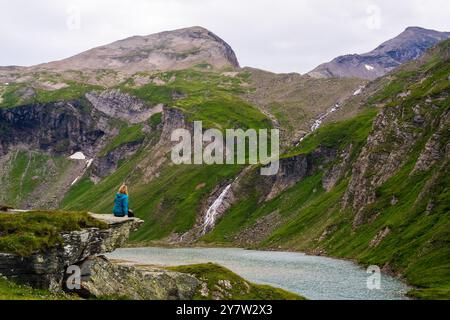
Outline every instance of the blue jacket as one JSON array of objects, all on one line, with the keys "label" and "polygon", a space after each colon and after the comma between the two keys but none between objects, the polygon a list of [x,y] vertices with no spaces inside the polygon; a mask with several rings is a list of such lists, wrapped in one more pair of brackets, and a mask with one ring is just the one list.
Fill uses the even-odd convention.
[{"label": "blue jacket", "polygon": [[128,195],[117,193],[115,197],[114,204],[113,213],[114,215],[119,217],[123,217],[128,215]]}]

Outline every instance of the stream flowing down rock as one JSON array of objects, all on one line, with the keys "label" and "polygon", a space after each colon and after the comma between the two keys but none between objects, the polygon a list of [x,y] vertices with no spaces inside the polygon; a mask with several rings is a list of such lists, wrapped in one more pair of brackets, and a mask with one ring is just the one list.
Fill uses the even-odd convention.
[{"label": "stream flowing down rock", "polygon": [[124,245],[125,241],[129,238],[130,233],[138,229],[143,222],[142,220],[135,218],[117,218],[111,215],[95,214],[90,214],[97,219],[103,221],[109,225],[108,229],[89,228],[78,231],[66,232],[61,233],[62,243],[55,247],[24,257],[18,255],[6,253],[0,253],[0,274],[16,281],[30,285],[37,288],[49,289],[53,291],[61,291],[65,274],[68,267],[82,262],[88,257],[110,252]]},{"label": "stream flowing down rock", "polygon": [[98,298],[105,297],[112,297],[136,300],[188,300],[193,298],[200,283],[198,279],[193,276],[187,274],[150,267],[144,266],[141,267],[111,262],[103,256],[91,257],[85,260],[79,265],[81,269],[81,283],[80,290],[75,290],[79,295],[85,298],[94,297]]},{"label": "stream flowing down rock", "polygon": [[217,219],[220,214],[221,214],[223,210],[219,210],[223,205],[225,197],[226,197],[232,185],[233,184],[228,184],[220,194],[219,196],[212,204],[208,209],[205,215],[204,222],[202,228],[202,234],[204,235],[214,227]]}]

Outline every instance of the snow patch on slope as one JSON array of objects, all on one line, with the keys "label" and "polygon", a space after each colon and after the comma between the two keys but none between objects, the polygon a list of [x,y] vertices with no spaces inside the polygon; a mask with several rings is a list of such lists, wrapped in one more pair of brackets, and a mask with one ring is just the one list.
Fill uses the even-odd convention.
[{"label": "snow patch on slope", "polygon": [[86,172],[87,170],[92,164],[94,160],[93,158],[91,159],[87,159],[87,158],[84,154],[84,153],[79,151],[70,156],[69,159],[74,160],[80,160],[85,161],[85,166],[82,172],[71,184],[71,186],[75,185],[83,176]]},{"label": "snow patch on slope", "polygon": [[353,94],[353,96],[357,96],[360,95],[365,87],[366,86],[360,86]]},{"label": "snow patch on slope", "polygon": [[69,159],[76,160],[85,160],[86,158],[86,157],[83,152],[77,152],[75,153],[69,157]]}]

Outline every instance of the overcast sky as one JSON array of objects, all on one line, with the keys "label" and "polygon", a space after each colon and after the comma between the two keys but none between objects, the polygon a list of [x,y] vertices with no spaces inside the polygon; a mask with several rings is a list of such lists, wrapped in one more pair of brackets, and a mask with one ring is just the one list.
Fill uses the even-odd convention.
[{"label": "overcast sky", "polygon": [[212,0],[134,0],[130,1],[116,0],[0,0],[0,65],[31,65],[65,58],[91,48],[134,35],[145,35],[162,31],[197,25],[207,28],[221,37],[233,47],[242,66],[250,66],[278,72],[307,72],[319,64],[330,60],[339,55],[350,53],[363,53],[371,50],[384,41],[397,35],[408,26],[419,26],[442,31],[450,31],[450,0]]}]

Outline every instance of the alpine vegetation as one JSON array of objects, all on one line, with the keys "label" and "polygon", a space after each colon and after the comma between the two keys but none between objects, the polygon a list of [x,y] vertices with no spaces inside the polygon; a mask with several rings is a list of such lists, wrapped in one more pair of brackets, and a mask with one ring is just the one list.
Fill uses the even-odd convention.
[{"label": "alpine vegetation", "polygon": [[[270,138],[268,134],[268,129],[249,129],[245,131],[242,129],[225,129],[225,140],[223,133],[218,129],[209,129],[203,132],[203,125],[202,121],[194,121],[193,135],[188,129],[180,128],[176,129],[171,133],[171,142],[179,142],[172,148],[171,159],[174,164],[193,164],[198,165],[205,164],[210,165],[214,164],[227,165],[239,164],[264,165],[261,169],[261,175],[265,176],[276,175],[279,169],[279,129],[270,129]],[[267,153],[270,145],[270,154]],[[204,143],[208,143],[205,147]]]}]

